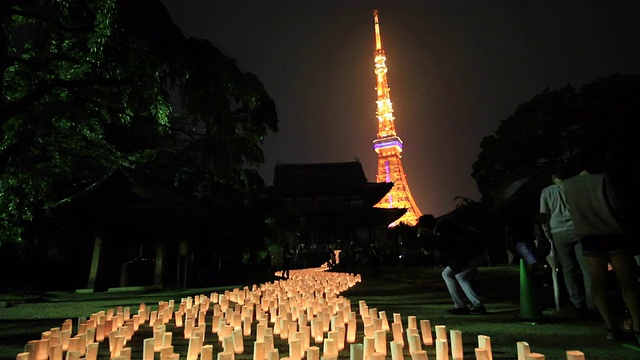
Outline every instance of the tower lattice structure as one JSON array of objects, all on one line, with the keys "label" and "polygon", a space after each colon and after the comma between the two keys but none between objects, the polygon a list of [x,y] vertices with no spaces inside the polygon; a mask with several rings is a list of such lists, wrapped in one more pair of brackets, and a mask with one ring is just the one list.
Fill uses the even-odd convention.
[{"label": "tower lattice structure", "polygon": [[377,10],[374,10],[375,37],[376,47],[374,52],[375,72],[377,80],[376,90],[377,94],[377,112],[378,128],[377,137],[373,142],[374,149],[378,155],[378,161],[376,182],[393,182],[394,184],[390,192],[375,206],[382,208],[404,208],[408,211],[399,219],[388,226],[392,227],[402,222],[411,226],[416,225],[421,214],[411,194],[401,160],[401,154],[403,150],[403,142],[396,133],[392,105],[387,78],[386,56],[382,44]]}]

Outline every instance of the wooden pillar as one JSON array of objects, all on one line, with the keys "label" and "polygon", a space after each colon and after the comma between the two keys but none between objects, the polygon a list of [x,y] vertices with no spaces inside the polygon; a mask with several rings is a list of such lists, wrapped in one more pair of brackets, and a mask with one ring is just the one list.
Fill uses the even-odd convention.
[{"label": "wooden pillar", "polygon": [[154,274],[154,279],[153,286],[162,286],[163,263],[164,255],[164,237],[165,236],[161,235],[162,238],[157,240],[156,247],[155,265]]},{"label": "wooden pillar", "polygon": [[99,234],[95,236],[92,258],[87,287],[87,289],[95,290],[96,279],[97,277],[100,257],[103,240]]}]

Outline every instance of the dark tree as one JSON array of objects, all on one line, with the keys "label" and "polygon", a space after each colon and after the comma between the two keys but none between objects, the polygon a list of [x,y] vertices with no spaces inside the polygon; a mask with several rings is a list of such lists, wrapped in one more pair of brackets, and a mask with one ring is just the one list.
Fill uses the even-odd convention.
[{"label": "dark tree", "polygon": [[73,200],[75,195],[103,178],[115,168],[122,165],[154,171],[165,184],[182,194],[223,206],[249,206],[261,193],[263,183],[254,167],[264,161],[261,147],[264,136],[278,130],[275,105],[256,75],[240,71],[234,60],[206,40],[186,39],[179,28],[174,25],[165,7],[158,0],[37,0],[29,1],[8,0],[0,2],[0,73],[3,77],[0,86],[0,244],[29,240],[27,235],[53,205]]},{"label": "dark tree", "polygon": [[[610,168],[624,166],[627,170],[639,172],[640,164],[633,155],[638,153],[638,143],[635,139],[635,121],[640,117],[640,108],[636,100],[640,97],[640,76],[613,75],[585,85],[577,89],[570,85],[554,90],[546,89],[531,100],[519,106],[513,114],[501,122],[495,133],[484,138],[481,144],[481,151],[473,167],[472,175],[484,200],[500,201],[506,187],[519,179],[530,177],[533,186],[529,186],[527,197],[537,199],[540,186],[548,185],[552,167],[559,162],[569,160],[577,151],[586,149],[599,155],[604,165]],[[620,164],[622,159],[632,159],[627,164]]]}]

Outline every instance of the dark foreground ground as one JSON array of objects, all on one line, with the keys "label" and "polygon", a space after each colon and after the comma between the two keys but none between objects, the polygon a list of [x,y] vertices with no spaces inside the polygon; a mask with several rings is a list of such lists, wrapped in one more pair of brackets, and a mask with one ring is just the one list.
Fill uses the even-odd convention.
[{"label": "dark foreground ground", "polygon": [[[461,330],[465,359],[475,359],[474,350],[478,345],[478,335],[490,336],[494,359],[517,359],[516,342],[527,341],[532,351],[546,355],[546,359],[566,359],[566,350],[581,350],[588,360],[613,359],[640,359],[640,346],[605,340],[605,326],[600,319],[576,320],[565,296],[560,311],[554,311],[552,287],[541,288],[536,293],[546,306],[541,321],[531,322],[520,320],[520,288],[518,267],[480,267],[478,277],[478,288],[485,297],[488,315],[450,315],[445,312],[452,306],[438,269],[384,267],[379,275],[374,276],[368,272],[363,273],[363,281],[341,295],[351,300],[353,310],[358,310],[358,301],[364,300],[369,307],[385,312],[390,320],[393,313],[401,313],[405,327],[407,316],[430,320],[431,326],[444,325],[450,330]],[[95,312],[121,306],[137,310],[140,303],[157,307],[158,302],[173,299],[178,303],[182,298],[240,287],[254,284],[239,284],[231,287],[147,292],[81,294],[69,293],[53,293],[37,297],[15,297],[0,294],[0,304],[10,302],[9,307],[0,308],[0,360],[16,358],[28,341],[40,338],[42,332],[61,325],[65,319],[72,319],[75,325],[79,317],[88,317]],[[152,336],[151,331],[142,329],[126,345],[132,347],[132,359],[141,359],[142,339]],[[173,343],[182,360],[186,358],[187,343],[175,335]],[[252,359],[253,337],[245,340],[245,352],[235,357],[240,360]],[[205,344],[214,344],[214,360],[221,347],[216,335],[208,335]],[[287,356],[286,340],[279,340],[280,357]],[[100,344],[100,358],[108,358],[107,344]],[[435,346],[424,347],[430,359],[435,359]],[[340,354],[340,359],[350,359],[347,346]],[[362,327],[359,323],[358,343],[362,338]],[[405,359],[411,358],[405,350]]]}]

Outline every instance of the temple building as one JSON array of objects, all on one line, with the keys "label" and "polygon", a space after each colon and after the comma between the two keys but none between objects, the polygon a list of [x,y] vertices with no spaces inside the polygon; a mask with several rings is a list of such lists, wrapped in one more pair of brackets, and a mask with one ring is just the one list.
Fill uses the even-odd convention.
[{"label": "temple building", "polygon": [[275,168],[273,185],[270,189],[273,196],[299,221],[296,228],[281,236],[288,237],[282,241],[288,241],[307,249],[314,249],[350,244],[363,246],[384,240],[388,230],[388,225],[402,216],[407,209],[387,209],[373,207],[392,189],[393,183],[375,182],[368,182],[359,160],[351,162],[303,164],[278,164]]}]

